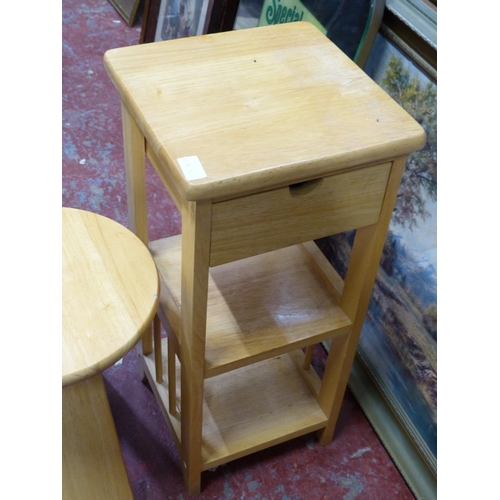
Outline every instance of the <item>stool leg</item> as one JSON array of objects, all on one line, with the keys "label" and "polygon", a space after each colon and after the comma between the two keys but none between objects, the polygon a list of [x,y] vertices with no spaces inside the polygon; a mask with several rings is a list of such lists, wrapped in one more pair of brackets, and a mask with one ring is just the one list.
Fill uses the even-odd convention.
[{"label": "stool leg", "polygon": [[162,352],[161,339],[161,323],[158,314],[156,314],[154,320],[153,324],[154,346],[155,360],[156,380],[159,384],[163,382]]},{"label": "stool leg", "polygon": [[168,352],[168,381],[169,403],[169,412],[171,415],[175,415],[177,410],[176,407],[176,355],[173,342],[169,339],[167,340]]}]

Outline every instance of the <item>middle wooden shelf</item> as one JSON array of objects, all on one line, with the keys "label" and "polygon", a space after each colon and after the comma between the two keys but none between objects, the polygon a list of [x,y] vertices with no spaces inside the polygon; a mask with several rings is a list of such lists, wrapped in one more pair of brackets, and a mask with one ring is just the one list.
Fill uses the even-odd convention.
[{"label": "middle wooden shelf", "polygon": [[[340,307],[338,300],[340,279],[312,241],[210,268],[208,291],[206,337],[205,378],[217,375],[309,345],[348,334],[352,323]],[[161,292],[159,314],[163,324],[167,320],[180,344],[181,276],[181,235],[150,242],[150,248],[161,277]]]}]

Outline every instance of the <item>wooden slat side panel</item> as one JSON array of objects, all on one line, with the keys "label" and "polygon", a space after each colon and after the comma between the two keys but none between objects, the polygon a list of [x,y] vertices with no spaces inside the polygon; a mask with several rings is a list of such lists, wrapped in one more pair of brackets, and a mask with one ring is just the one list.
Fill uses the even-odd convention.
[{"label": "wooden slat side panel", "polygon": [[[306,382],[297,371],[290,357],[286,355],[240,369],[205,381],[205,393],[203,409],[203,430],[202,471],[324,427],[327,419]],[[168,383],[165,379],[160,385],[154,379],[154,356],[144,357],[147,374],[165,419],[174,436],[177,446],[181,447],[180,436],[181,413],[170,415],[168,410],[169,400]],[[177,408],[180,408],[180,369],[177,365],[177,387],[176,394]],[[167,363],[167,342],[163,339],[163,363]],[[319,385],[319,379],[313,383]]]},{"label": "wooden slat side panel", "polygon": [[174,334],[177,344],[180,345],[180,314],[181,298],[180,294],[181,272],[181,235],[176,235],[171,237],[151,242],[149,246],[151,253],[157,267],[160,277],[160,304],[158,310],[162,323],[168,334],[170,332]]},{"label": "wooden slat side panel", "polygon": [[213,211],[210,265],[214,266],[274,250],[280,248],[376,223],[378,219],[391,164],[386,163],[378,165],[342,173],[312,182],[308,191],[308,184],[303,184],[293,188],[286,187],[214,204]]},{"label": "wooden slat side panel", "polygon": [[[154,375],[155,371],[154,355],[140,356],[141,363],[148,380],[151,388],[165,420],[168,426],[177,448],[180,454],[181,446],[181,428],[180,411],[169,413],[169,389],[168,380],[164,379],[162,383],[158,383],[155,379]],[[162,339],[162,346],[163,366],[168,366],[168,350],[167,339]],[[180,370],[177,366],[177,375],[176,379],[177,389],[176,393],[177,409],[180,409]]]}]

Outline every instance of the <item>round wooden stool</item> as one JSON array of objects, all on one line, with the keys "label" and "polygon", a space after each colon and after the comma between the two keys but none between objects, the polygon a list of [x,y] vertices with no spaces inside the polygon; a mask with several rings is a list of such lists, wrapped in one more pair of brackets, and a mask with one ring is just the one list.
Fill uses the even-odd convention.
[{"label": "round wooden stool", "polygon": [[114,498],[120,499],[133,498],[103,382],[101,372],[123,357],[138,341],[152,322],[158,305],[159,283],[156,267],[147,247],[130,231],[116,222],[96,214],[76,209],[62,208],[63,315],[62,342],[63,498],[79,499]]}]

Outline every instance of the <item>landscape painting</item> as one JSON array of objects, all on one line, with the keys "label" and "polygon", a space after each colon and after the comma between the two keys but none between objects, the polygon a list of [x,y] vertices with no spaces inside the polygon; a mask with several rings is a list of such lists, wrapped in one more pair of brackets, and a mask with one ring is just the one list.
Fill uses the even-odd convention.
[{"label": "landscape painting", "polygon": [[[429,457],[436,457],[437,397],[437,217],[437,127],[436,104],[437,87],[408,58],[386,39],[378,34],[371,54],[364,69],[370,76],[423,126],[427,134],[427,141],[423,149],[409,156],[401,184],[375,286],[358,348],[358,355],[382,393],[389,402],[422,453]],[[341,274],[345,271],[354,234],[349,233],[326,238],[317,243]]]}]

